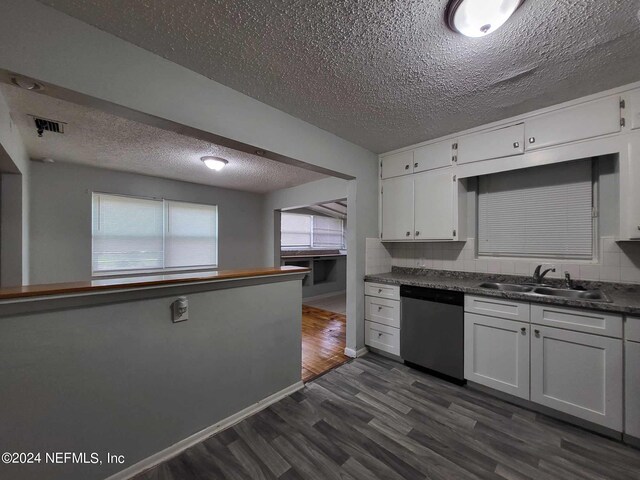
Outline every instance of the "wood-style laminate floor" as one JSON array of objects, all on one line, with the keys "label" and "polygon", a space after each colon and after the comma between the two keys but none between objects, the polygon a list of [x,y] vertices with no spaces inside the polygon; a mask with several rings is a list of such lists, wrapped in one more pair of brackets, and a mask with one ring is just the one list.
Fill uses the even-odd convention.
[{"label": "wood-style laminate floor", "polygon": [[369,480],[373,479],[498,480],[628,480],[640,478],[640,451],[616,442],[468,389],[449,384],[373,354],[369,354],[342,366],[309,383],[301,390],[232,427],[187,450],[178,456],[139,476],[136,480],[247,479]]},{"label": "wood-style laminate floor", "polygon": [[307,382],[344,363],[350,359],[344,353],[346,341],[346,316],[341,314],[306,305],[302,305],[302,381]]}]

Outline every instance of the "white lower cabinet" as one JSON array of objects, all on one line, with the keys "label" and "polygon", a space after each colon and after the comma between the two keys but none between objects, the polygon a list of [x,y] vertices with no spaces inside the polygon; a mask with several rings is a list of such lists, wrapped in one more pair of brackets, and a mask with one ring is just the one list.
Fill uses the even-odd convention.
[{"label": "white lower cabinet", "polygon": [[400,355],[400,288],[396,285],[389,285],[365,282],[365,345],[398,356]]},{"label": "white lower cabinet", "polygon": [[466,379],[524,399],[529,399],[529,324],[510,320],[469,313],[465,313],[465,361],[464,370]]},{"label": "white lower cabinet", "polygon": [[[627,341],[625,347],[625,433],[640,440],[640,343],[637,342]],[[640,320],[635,321],[640,322]]]},{"label": "white lower cabinet", "polygon": [[531,329],[531,401],[617,431],[622,431],[623,407],[623,351],[622,340],[532,324]]}]

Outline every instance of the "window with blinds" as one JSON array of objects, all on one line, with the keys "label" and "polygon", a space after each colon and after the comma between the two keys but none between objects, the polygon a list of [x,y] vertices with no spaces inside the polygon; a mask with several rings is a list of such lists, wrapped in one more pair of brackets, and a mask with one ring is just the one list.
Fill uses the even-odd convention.
[{"label": "window with blinds", "polygon": [[575,161],[488,175],[479,177],[478,210],[478,254],[488,256],[541,257],[576,259],[592,259],[594,254],[594,227],[593,208],[594,204],[593,163],[591,159]]},{"label": "window with blinds", "polygon": [[345,249],[345,244],[344,237],[345,233],[343,220],[338,218],[310,215],[296,214],[283,212],[281,215],[281,248],[322,248]]},{"label": "window with blinds", "polygon": [[142,272],[167,269],[176,270],[180,269],[217,266],[217,207],[213,206],[98,193],[94,193],[92,199],[92,272],[97,273],[113,273],[137,271]]}]

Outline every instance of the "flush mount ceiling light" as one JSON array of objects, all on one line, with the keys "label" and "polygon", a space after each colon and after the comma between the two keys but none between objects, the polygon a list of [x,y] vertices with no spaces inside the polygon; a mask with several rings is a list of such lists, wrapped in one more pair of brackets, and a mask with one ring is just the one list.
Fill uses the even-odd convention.
[{"label": "flush mount ceiling light", "polygon": [[503,25],[523,2],[525,0],[451,0],[447,8],[446,15],[447,23],[451,29],[464,35],[470,37],[482,37],[496,30]]},{"label": "flush mount ceiling light", "polygon": [[224,166],[228,164],[227,160],[218,157],[212,156],[201,157],[201,159],[208,168],[216,171],[220,171]]},{"label": "flush mount ceiling light", "polygon": [[15,85],[23,89],[35,91],[43,90],[45,88],[41,84],[25,77],[20,76],[16,76],[11,78],[11,82]]}]

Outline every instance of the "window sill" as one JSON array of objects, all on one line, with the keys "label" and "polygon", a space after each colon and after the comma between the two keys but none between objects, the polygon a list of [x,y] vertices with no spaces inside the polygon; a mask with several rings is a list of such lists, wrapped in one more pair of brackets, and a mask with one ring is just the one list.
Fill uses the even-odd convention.
[{"label": "window sill", "polygon": [[122,278],[127,277],[162,275],[172,274],[191,273],[199,272],[200,273],[208,271],[218,271],[218,265],[211,265],[195,268],[183,268],[165,269],[141,270],[119,271],[93,272],[91,278],[96,279]]}]

